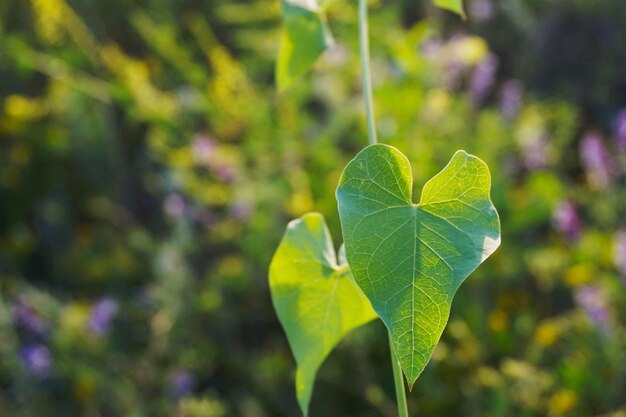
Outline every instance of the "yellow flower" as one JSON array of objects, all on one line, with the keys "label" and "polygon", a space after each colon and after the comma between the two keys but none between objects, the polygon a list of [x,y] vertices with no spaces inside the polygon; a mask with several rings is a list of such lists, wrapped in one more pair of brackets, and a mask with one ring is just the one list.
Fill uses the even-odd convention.
[{"label": "yellow flower", "polygon": [[503,379],[500,373],[496,370],[492,368],[483,366],[478,369],[476,373],[476,380],[482,385],[488,387],[496,387],[502,385]]},{"label": "yellow flower", "polygon": [[488,47],[486,41],[479,37],[466,37],[463,41],[459,43],[457,51],[458,57],[463,61],[470,64],[474,65],[481,61],[488,53]]},{"label": "yellow flower", "polygon": [[576,287],[580,286],[589,282],[594,274],[593,267],[587,264],[580,264],[573,266],[566,271],[564,278],[567,285],[571,287]]},{"label": "yellow flower", "polygon": [[452,104],[452,98],[450,94],[442,89],[436,88],[429,91],[426,97],[426,101],[424,106],[425,116],[432,121],[437,121],[446,114]]},{"label": "yellow flower", "polygon": [[46,106],[41,100],[33,99],[18,95],[10,95],[5,99],[4,106],[6,114],[14,119],[25,120],[29,120],[39,118],[45,115],[48,110]]},{"label": "yellow flower", "polygon": [[560,335],[561,331],[559,327],[555,323],[548,321],[542,323],[536,328],[534,336],[535,343],[539,344],[540,346],[547,347],[554,345],[558,339]]},{"label": "yellow flower", "polygon": [[490,315],[488,319],[489,326],[492,331],[498,333],[503,331],[507,329],[509,325],[509,317],[504,311],[500,310],[494,310]]},{"label": "yellow flower", "polygon": [[58,44],[63,38],[62,24],[63,15],[65,3],[58,0],[31,0],[32,9],[36,20],[35,30],[40,38],[50,44]]},{"label": "yellow flower", "polygon": [[77,398],[81,403],[85,403],[91,400],[96,392],[97,386],[97,381],[95,377],[91,375],[85,375],[80,377],[76,382],[73,389],[75,398]]},{"label": "yellow flower", "polygon": [[219,263],[218,268],[218,274],[226,276],[234,276],[239,275],[243,273],[245,269],[245,261],[241,257],[232,255],[224,257]]},{"label": "yellow flower", "polygon": [[117,44],[107,44],[100,49],[100,56],[105,67],[119,78],[125,85],[133,97],[138,115],[143,118],[152,119],[172,119],[178,114],[179,108],[179,103],[173,93],[159,90],[152,82],[149,62],[144,61],[133,58],[125,54]]},{"label": "yellow flower", "polygon": [[74,302],[67,305],[62,311],[60,319],[60,327],[65,333],[71,336],[79,336],[84,334],[90,311],[88,306],[85,303]]},{"label": "yellow flower", "polygon": [[573,391],[569,389],[560,389],[552,395],[549,401],[548,405],[549,411],[551,415],[562,415],[567,413],[572,410],[577,406],[578,402],[578,398],[577,394]]}]

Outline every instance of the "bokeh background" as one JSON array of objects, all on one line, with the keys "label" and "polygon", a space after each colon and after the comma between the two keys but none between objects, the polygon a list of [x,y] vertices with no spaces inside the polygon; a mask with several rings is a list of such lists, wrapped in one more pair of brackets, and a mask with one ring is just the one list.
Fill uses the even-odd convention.
[{"label": "bokeh background", "polygon": [[[267,281],[268,264],[288,221],[311,210],[325,214],[338,247],[341,242],[334,192],[342,168],[367,142],[360,92],[355,1],[335,0],[329,10],[336,44],[308,75],[283,95],[275,93],[273,70],[280,34],[279,0],[0,0],[0,416],[169,417],[274,417],[299,415],[294,392],[294,361],[271,305]],[[464,285],[454,303],[450,322],[431,362],[408,398],[414,416],[626,416],[626,3],[622,0],[467,0],[468,21],[433,8],[428,0],[390,0],[371,3],[371,37],[376,109],[381,142],[395,145],[411,158],[418,190],[460,147],[485,159],[493,171],[493,199],[502,219],[503,245]],[[385,330],[378,322],[353,331],[322,366],[313,399],[311,416],[393,416],[395,407]]]}]

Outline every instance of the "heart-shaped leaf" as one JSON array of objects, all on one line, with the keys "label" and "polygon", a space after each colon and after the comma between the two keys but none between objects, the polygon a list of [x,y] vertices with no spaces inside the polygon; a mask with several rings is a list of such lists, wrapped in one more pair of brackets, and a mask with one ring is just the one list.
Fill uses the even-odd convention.
[{"label": "heart-shaped leaf", "polygon": [[434,0],[434,4],[439,7],[456,13],[463,18],[467,17],[466,16],[463,7],[463,0]]},{"label": "heart-shaped leaf", "polygon": [[498,214],[490,200],[490,175],[487,165],[476,157],[459,150],[446,167],[424,186],[419,204],[412,204],[412,174],[408,159],[399,151],[391,146],[376,144],[363,149],[344,169],[337,191],[337,196],[347,258],[355,279],[388,329],[395,350],[410,385],[414,383],[425,367],[447,323],[454,294],[466,277],[500,245],[500,227]]},{"label": "heart-shaped leaf", "polygon": [[276,79],[278,91],[282,91],[289,87],[296,79],[306,73],[322,53],[332,45],[333,39],[327,24],[325,15],[316,0],[282,0],[282,11],[284,27],[276,69]]},{"label": "heart-shaped leaf", "polygon": [[376,315],[367,298],[356,284],[344,259],[338,263],[330,235],[322,214],[310,213],[290,223],[270,265],[269,283],[273,302],[279,319],[286,332],[289,343],[297,362],[296,389],[299,404],[306,417],[317,370],[334,347],[349,331],[374,319]]}]

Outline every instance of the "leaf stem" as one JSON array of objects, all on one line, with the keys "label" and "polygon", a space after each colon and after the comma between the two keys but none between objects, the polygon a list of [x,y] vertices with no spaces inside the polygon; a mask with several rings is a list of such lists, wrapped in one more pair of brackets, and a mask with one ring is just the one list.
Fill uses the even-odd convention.
[{"label": "leaf stem", "polygon": [[372,93],[372,87],[370,71],[369,41],[368,30],[368,21],[367,0],[359,0],[359,42],[361,62],[361,70],[363,93],[365,104],[368,134],[370,145],[377,143],[377,137],[376,132],[374,111]]},{"label": "leaf stem", "polygon": [[404,380],[400,363],[397,357],[390,336],[389,340],[390,352],[392,367],[393,371],[397,405],[398,409],[398,413],[399,417],[408,417],[408,409],[406,399]]}]

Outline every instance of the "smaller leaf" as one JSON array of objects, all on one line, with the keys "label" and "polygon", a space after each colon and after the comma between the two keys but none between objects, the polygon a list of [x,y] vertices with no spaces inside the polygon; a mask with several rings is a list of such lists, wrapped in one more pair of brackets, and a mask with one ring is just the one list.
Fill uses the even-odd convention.
[{"label": "smaller leaf", "polygon": [[467,18],[463,8],[463,0],[434,0],[434,4],[439,7],[453,12],[459,14],[463,19]]},{"label": "smaller leaf", "polygon": [[374,319],[376,315],[367,299],[355,282],[344,258],[338,263],[330,235],[322,215],[318,213],[309,213],[298,219],[290,222],[270,266],[269,281],[273,303],[279,319],[287,335],[290,346],[297,362],[296,389],[299,404],[304,415],[308,415],[308,409],[316,374],[322,363],[335,346],[349,331]]},{"label": "smaller leaf", "polygon": [[320,55],[333,44],[333,39],[327,24],[325,15],[316,0],[282,0],[282,11],[284,27],[276,69],[276,79],[278,91],[284,91],[298,78],[308,71]]}]

